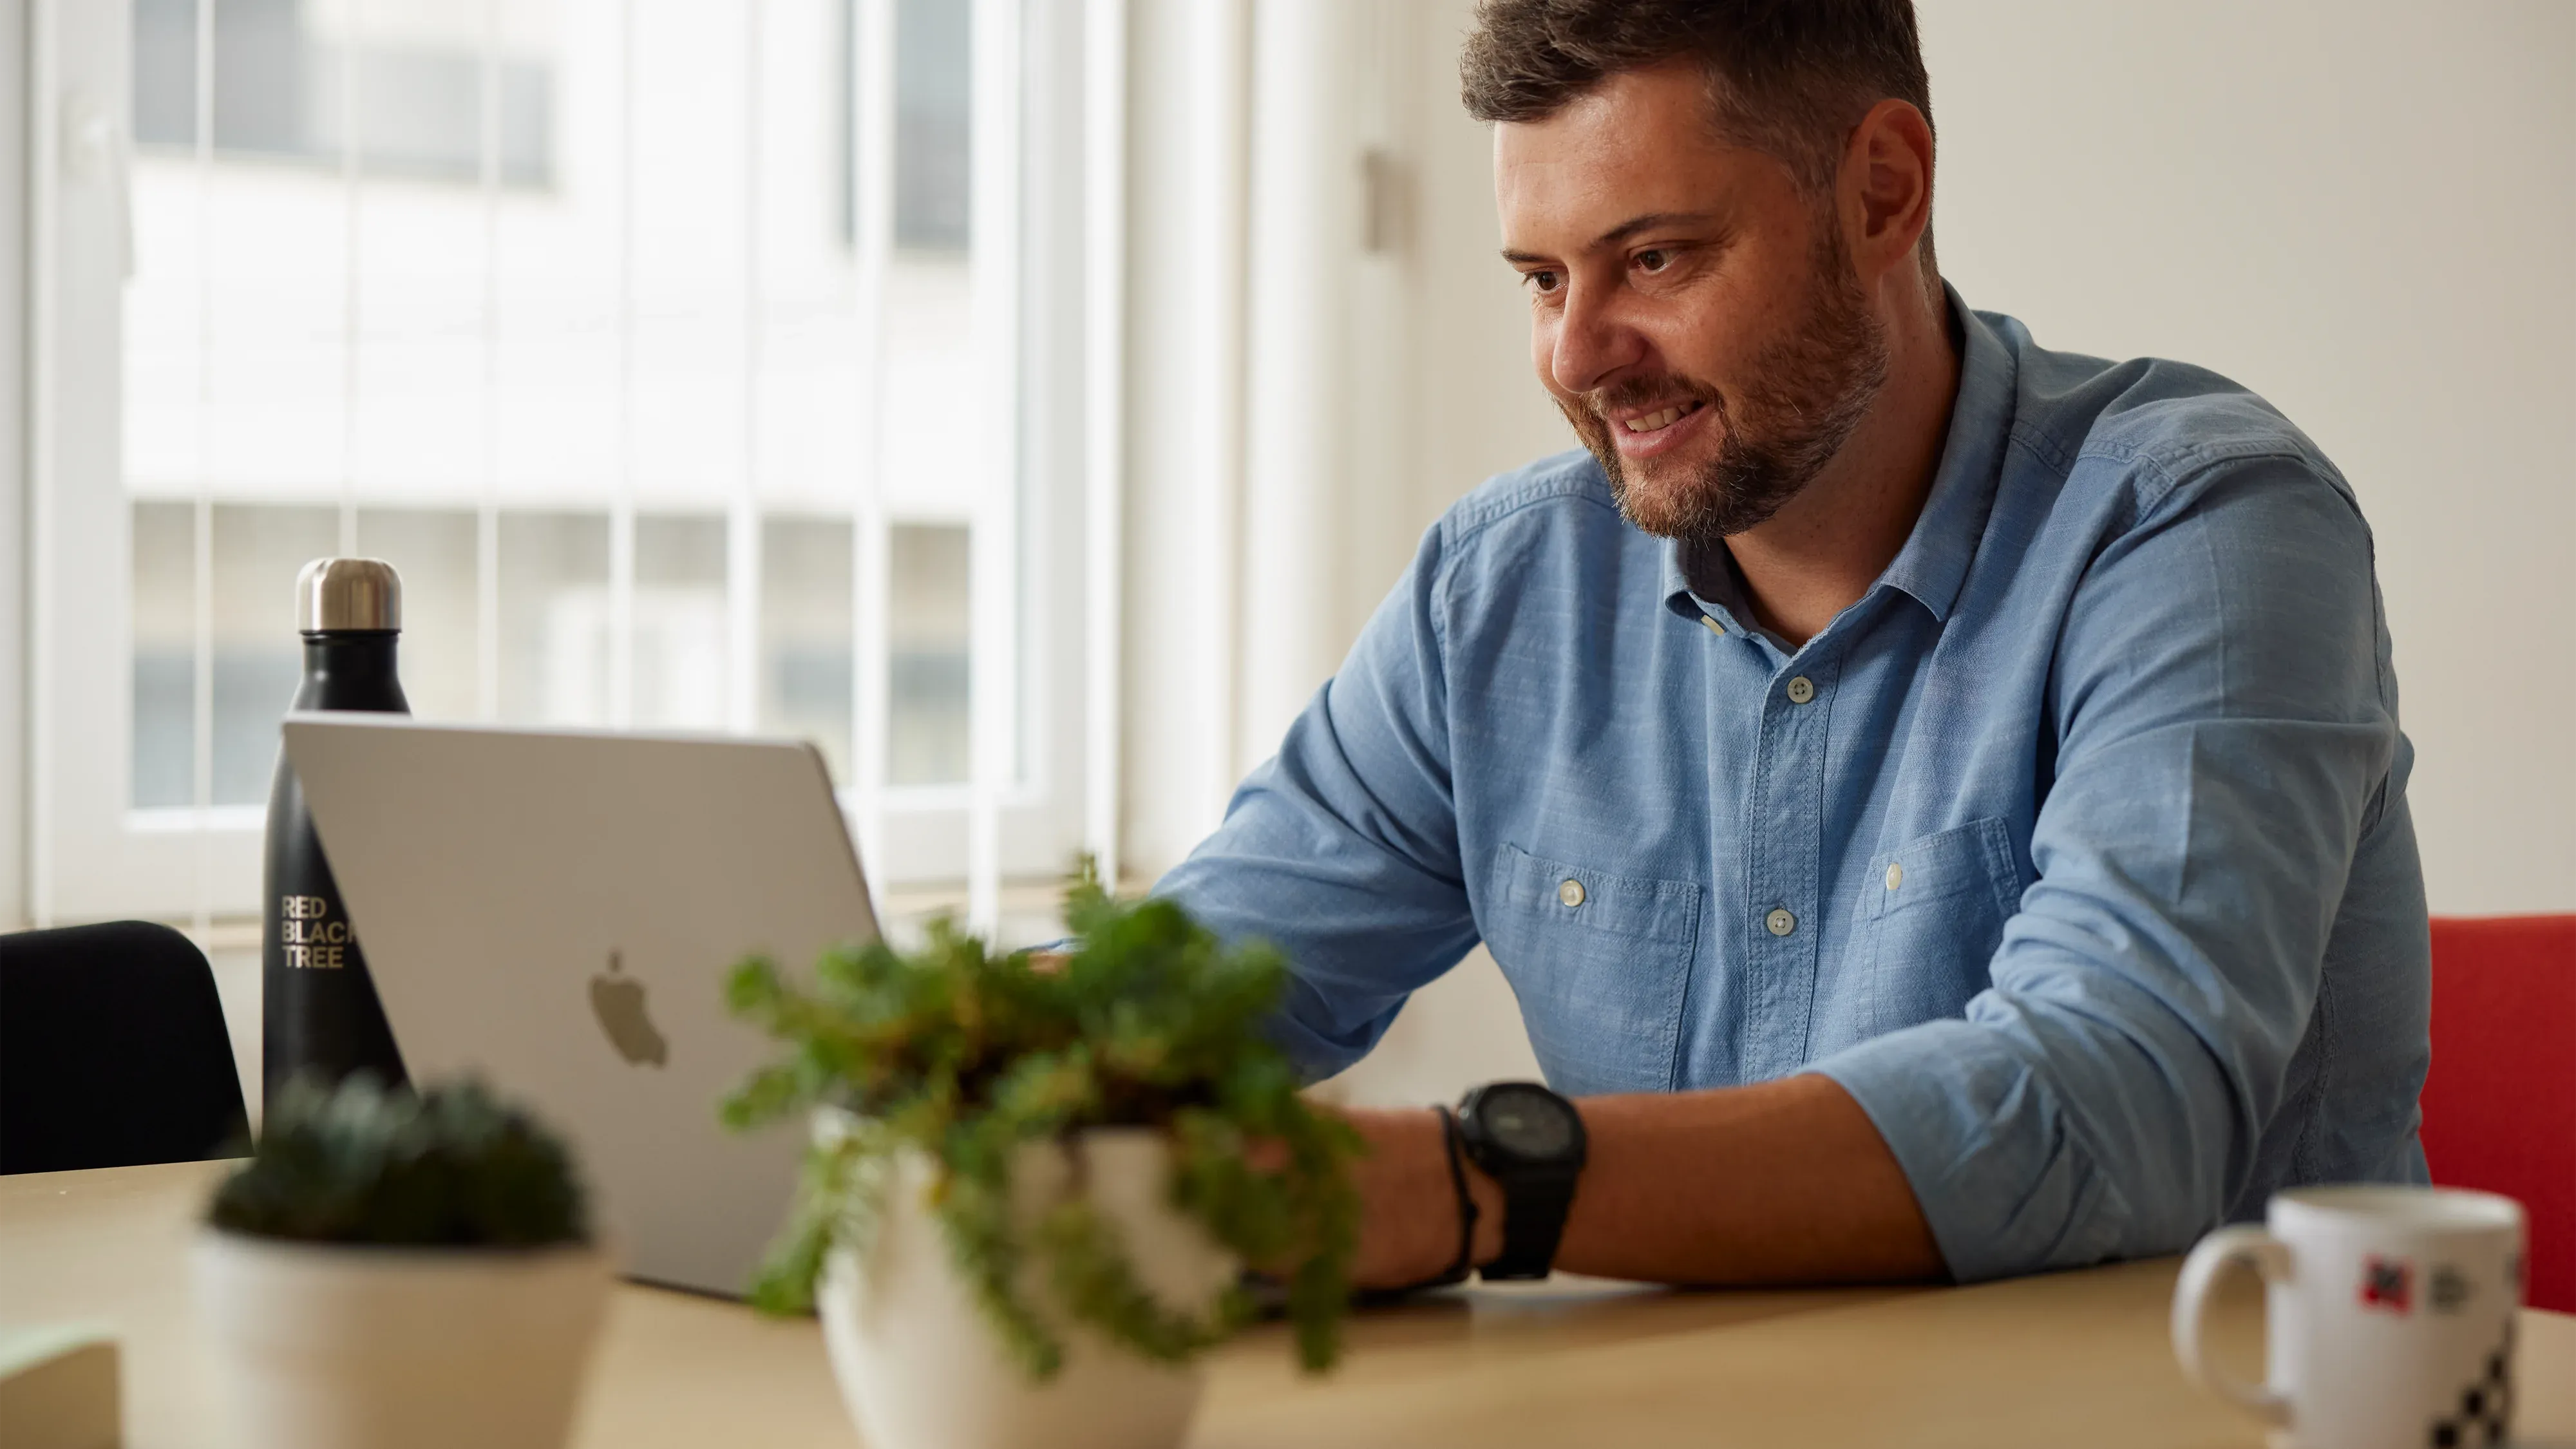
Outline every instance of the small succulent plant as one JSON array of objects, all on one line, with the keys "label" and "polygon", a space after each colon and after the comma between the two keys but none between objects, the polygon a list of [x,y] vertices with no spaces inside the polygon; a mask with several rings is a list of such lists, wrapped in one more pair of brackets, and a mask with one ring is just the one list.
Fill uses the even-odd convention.
[{"label": "small succulent plant", "polygon": [[206,1218],[217,1229],[264,1238],[351,1245],[536,1248],[589,1241],[585,1196],[566,1147],[548,1130],[471,1079],[414,1092],[384,1088],[363,1072],[333,1089],[299,1077],[270,1104],[254,1157],[217,1188]]}]

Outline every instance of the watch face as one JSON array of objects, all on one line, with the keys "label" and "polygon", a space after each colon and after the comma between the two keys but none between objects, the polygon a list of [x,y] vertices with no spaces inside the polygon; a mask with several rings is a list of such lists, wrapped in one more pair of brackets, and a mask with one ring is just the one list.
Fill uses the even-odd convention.
[{"label": "watch face", "polygon": [[1541,1162],[1561,1157],[1574,1146],[1576,1125],[1571,1109],[1561,1100],[1539,1091],[1507,1087],[1490,1090],[1478,1103],[1478,1120],[1488,1139],[1512,1155]]}]

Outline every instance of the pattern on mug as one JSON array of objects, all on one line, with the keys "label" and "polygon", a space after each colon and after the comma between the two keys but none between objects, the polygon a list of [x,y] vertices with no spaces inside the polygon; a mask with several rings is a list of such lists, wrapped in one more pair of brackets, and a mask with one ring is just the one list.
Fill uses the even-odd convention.
[{"label": "pattern on mug", "polygon": [[2446,1314],[2456,1314],[2472,1295],[2473,1286],[2468,1276],[2454,1264],[2444,1263],[2435,1266],[2428,1278],[2428,1302],[2433,1311]]},{"label": "pattern on mug", "polygon": [[2514,1323],[2508,1318],[2501,1343],[2484,1358],[2482,1377],[2462,1389],[2451,1412],[2432,1421],[2427,1442],[2431,1449],[2467,1449],[2471,1446],[2494,1446],[2506,1443],[2514,1405],[2511,1376]]},{"label": "pattern on mug", "polygon": [[2382,1258],[2374,1255],[2365,1258],[2359,1294],[2359,1304],[2366,1309],[2378,1309],[2404,1315],[2411,1313],[2412,1299],[2413,1267],[2408,1260]]}]

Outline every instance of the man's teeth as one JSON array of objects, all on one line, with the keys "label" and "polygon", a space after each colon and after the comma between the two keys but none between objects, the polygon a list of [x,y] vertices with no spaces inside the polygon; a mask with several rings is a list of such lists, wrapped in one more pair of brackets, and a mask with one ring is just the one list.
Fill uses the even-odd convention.
[{"label": "man's teeth", "polygon": [[1674,406],[1645,417],[1627,420],[1624,425],[1629,431],[1641,433],[1658,430],[1675,422],[1693,408],[1692,403]]}]

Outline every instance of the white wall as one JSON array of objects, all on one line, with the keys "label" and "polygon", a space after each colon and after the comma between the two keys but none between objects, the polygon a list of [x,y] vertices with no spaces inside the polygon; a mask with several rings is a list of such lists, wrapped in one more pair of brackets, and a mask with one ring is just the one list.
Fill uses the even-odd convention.
[{"label": "white wall", "polygon": [[1404,464],[1419,524],[1427,525],[1450,501],[1487,476],[1574,446],[1576,440],[1535,379],[1530,356],[1527,301],[1514,272],[1499,259],[1499,230],[1493,203],[1489,129],[1465,116],[1459,100],[1457,49],[1469,23],[1470,0],[1409,0],[1414,22],[1397,83],[1404,87],[1415,220],[1407,266],[1406,316],[1412,339]]},{"label": "white wall", "polygon": [[[1344,617],[1352,634],[1400,573],[1421,531],[1456,497],[1487,477],[1573,445],[1574,438],[1535,380],[1529,357],[1526,303],[1513,273],[1501,262],[1491,186],[1489,131],[1465,115],[1458,100],[1456,53],[1471,11],[1469,0],[1405,0],[1381,22],[1384,137],[1403,187],[1402,215],[1383,302],[1368,307],[1351,376],[1374,391],[1355,404],[1355,460],[1379,506],[1373,519],[1354,518],[1352,549],[1372,566],[1351,568]],[[1451,973],[1415,995],[1372,1055],[1331,1084],[1346,1101],[1389,1104],[1451,1100],[1475,1082],[1540,1076],[1507,982],[1481,946]]]},{"label": "white wall", "polygon": [[[1213,828],[1235,780],[1274,749],[1281,730],[1333,669],[1440,509],[1480,478],[1567,444],[1525,365],[1521,304],[1495,250],[1485,134],[1457,110],[1454,54],[1465,5],[1407,0],[1131,0],[1130,26],[1127,476],[1124,520],[1122,853],[1131,877],[1155,878]],[[1356,1100],[1430,1100],[1471,1080],[1535,1073],[1508,988],[1481,952],[1415,1003],[1379,1052],[1341,1085]],[[1361,159],[1374,149],[1390,164],[1374,219]]]},{"label": "white wall", "polygon": [[1233,753],[1238,565],[1235,541],[1242,468],[1245,117],[1240,92],[1249,69],[1246,0],[1132,0],[1128,7],[1127,218],[1121,694],[1121,859],[1126,872],[1150,880],[1178,861],[1217,820],[1237,770]]},{"label": "white wall", "polygon": [[25,0],[0,0],[0,931],[15,929],[26,920],[27,778],[25,760],[27,563],[25,549],[26,470],[25,325],[26,156],[28,16]]}]

